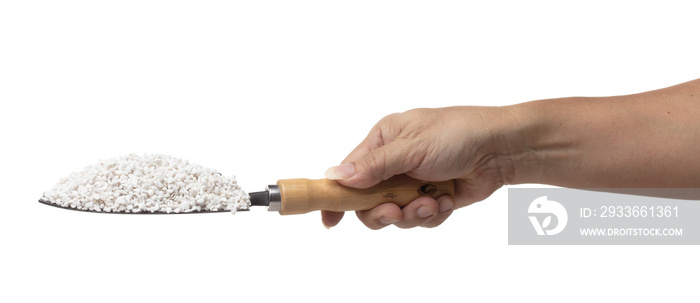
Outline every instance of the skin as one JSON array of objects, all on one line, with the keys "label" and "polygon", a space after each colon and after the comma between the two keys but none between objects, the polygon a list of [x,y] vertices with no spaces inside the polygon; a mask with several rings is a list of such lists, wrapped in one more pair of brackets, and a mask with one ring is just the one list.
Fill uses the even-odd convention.
[{"label": "skin", "polygon": [[[327,175],[343,185],[358,188],[367,188],[398,174],[407,174],[413,178],[432,181],[456,180],[455,198],[444,196],[437,199],[422,197],[402,208],[390,203],[380,205],[370,210],[356,212],[359,219],[370,229],[379,229],[391,224],[403,228],[439,226],[454,210],[485,199],[505,184],[537,183],[576,188],[665,188],[700,187],[700,79],[670,87],[639,94],[610,97],[582,97],[542,100],[501,107],[477,107],[465,106],[431,109],[416,109],[385,117],[374,126],[365,140],[354,149],[339,166],[329,169]],[[322,211],[322,222],[329,228],[338,224],[344,213]]]}]

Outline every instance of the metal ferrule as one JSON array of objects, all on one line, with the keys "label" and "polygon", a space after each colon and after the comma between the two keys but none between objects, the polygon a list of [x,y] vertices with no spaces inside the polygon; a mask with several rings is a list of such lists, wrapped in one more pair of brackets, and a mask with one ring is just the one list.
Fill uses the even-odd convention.
[{"label": "metal ferrule", "polygon": [[268,191],[269,195],[269,202],[268,211],[280,211],[281,209],[281,200],[282,202],[280,191],[278,186],[276,185],[268,185],[266,189]]}]

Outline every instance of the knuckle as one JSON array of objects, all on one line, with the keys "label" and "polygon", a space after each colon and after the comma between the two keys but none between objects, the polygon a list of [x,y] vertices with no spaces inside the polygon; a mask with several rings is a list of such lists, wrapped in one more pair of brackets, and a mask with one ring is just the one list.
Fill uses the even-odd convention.
[{"label": "knuckle", "polygon": [[436,221],[432,220],[430,221],[425,223],[421,225],[422,227],[427,228],[434,228],[440,225],[444,222],[444,220],[440,220]]},{"label": "knuckle", "polygon": [[382,224],[381,224],[376,217],[376,216],[371,215],[370,211],[356,211],[356,214],[359,220],[368,228],[373,230],[377,230],[382,228],[386,226]]},{"label": "knuckle", "polygon": [[365,224],[369,229],[374,230],[379,230],[387,226],[385,225],[371,225]]},{"label": "knuckle", "polygon": [[378,124],[385,124],[389,123],[389,124],[394,121],[402,115],[401,113],[392,113],[388,115],[387,115],[380,120]]},{"label": "knuckle", "polygon": [[366,224],[366,218],[367,216],[366,211],[355,211],[357,218],[362,222]]},{"label": "knuckle", "polygon": [[413,220],[403,220],[394,224],[395,225],[399,228],[403,229],[407,229],[414,228],[420,225],[420,223]]},{"label": "knuckle", "polygon": [[360,171],[365,172],[370,179],[379,180],[384,180],[384,177],[386,169],[386,154],[383,148],[379,148],[369,153],[359,164]]},{"label": "knuckle", "polygon": [[399,228],[402,229],[409,229],[417,227],[419,225],[395,225]]},{"label": "knuckle", "polygon": [[421,225],[422,227],[429,228],[434,228],[439,226],[446,221],[447,218],[451,215],[452,211],[439,215]]}]

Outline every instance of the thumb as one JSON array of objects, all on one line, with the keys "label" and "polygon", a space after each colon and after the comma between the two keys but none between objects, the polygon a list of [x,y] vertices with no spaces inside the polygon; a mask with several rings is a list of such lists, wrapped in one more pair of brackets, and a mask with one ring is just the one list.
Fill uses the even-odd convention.
[{"label": "thumb", "polygon": [[336,180],[342,185],[357,188],[367,188],[375,185],[384,180],[388,179],[392,176],[405,173],[415,169],[418,165],[415,160],[419,158],[411,154],[415,154],[408,145],[400,140],[396,140],[385,145],[372,150],[350,162],[346,162],[338,166],[329,168],[326,172],[326,178]]}]

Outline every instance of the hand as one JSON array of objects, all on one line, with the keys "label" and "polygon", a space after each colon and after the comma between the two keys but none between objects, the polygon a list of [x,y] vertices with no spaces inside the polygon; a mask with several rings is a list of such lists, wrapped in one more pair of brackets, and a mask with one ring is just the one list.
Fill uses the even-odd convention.
[{"label": "hand", "polygon": [[[386,203],[369,210],[356,212],[359,219],[370,229],[379,229],[391,224],[404,228],[438,226],[449,217],[453,210],[485,199],[504,184],[502,172],[509,164],[501,160],[497,151],[505,145],[498,141],[500,124],[505,121],[503,109],[494,107],[453,107],[436,109],[417,109],[387,116],[374,126],[365,140],[358,145],[339,166],[330,168],[326,173],[328,178],[336,180],[344,186],[359,188],[368,188],[395,175],[406,174],[413,178],[429,181],[441,181],[455,179],[455,198],[445,196],[436,198],[424,197],[416,199],[402,209],[392,203]],[[322,222],[329,228],[338,224],[344,213],[322,211]]]}]

